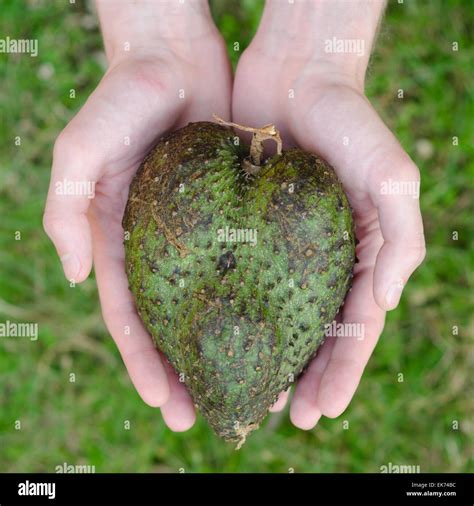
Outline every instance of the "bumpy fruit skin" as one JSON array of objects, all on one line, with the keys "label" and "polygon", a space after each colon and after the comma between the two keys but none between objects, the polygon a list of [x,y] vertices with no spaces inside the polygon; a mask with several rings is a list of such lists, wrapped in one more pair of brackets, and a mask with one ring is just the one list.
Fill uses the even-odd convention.
[{"label": "bumpy fruit skin", "polygon": [[[250,177],[242,170],[241,163],[249,148],[235,145],[233,132],[214,123],[200,122],[191,124],[161,139],[145,159],[132,182],[123,222],[125,232],[126,270],[138,312],[157,345],[184,380],[196,405],[217,433],[226,440],[243,442],[247,434],[258,426],[280,393],[295,381],[324,339],[326,325],[333,321],[351,284],[355,253],[355,239],[351,210],[334,170],[314,155],[293,148],[267,161],[257,176]],[[227,239],[232,239],[232,229],[250,231],[250,235],[241,234],[240,240],[256,236],[257,242],[221,242],[227,226]]]}]

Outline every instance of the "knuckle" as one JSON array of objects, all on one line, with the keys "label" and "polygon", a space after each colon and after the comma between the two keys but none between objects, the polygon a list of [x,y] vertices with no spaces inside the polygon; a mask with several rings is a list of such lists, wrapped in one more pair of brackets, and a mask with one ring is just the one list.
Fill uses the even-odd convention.
[{"label": "knuckle", "polygon": [[82,128],[76,124],[76,118],[57,136],[53,149],[53,165],[56,164],[61,170],[61,174],[66,175],[81,165],[91,162],[97,162],[103,159],[105,151],[103,146],[96,134],[92,133],[97,131],[95,129],[90,131],[80,129]]},{"label": "knuckle", "polygon": [[386,182],[388,180],[394,180],[399,181],[419,183],[420,181],[420,173],[417,167],[410,161],[401,164],[394,171],[393,165],[388,165],[386,164],[382,165],[382,170],[377,172],[376,179],[378,183]]},{"label": "knuckle", "polygon": [[53,149],[53,159],[59,159],[64,157],[71,149],[77,145],[74,140],[74,135],[70,128],[66,127],[58,136],[55,141]]},{"label": "knuckle", "polygon": [[63,228],[63,219],[53,216],[50,212],[46,211],[43,216],[43,228],[47,235],[53,240],[62,232]]},{"label": "knuckle", "polygon": [[426,256],[426,247],[423,239],[418,245],[411,246],[407,252],[407,257],[412,268],[415,269],[422,263]]},{"label": "knuckle", "polygon": [[399,179],[419,183],[420,181],[420,173],[418,168],[411,162],[405,163],[399,168],[397,175]]},{"label": "knuckle", "polygon": [[417,266],[418,266],[423,262],[426,257],[426,247],[424,243],[424,242],[418,247],[418,251]]}]

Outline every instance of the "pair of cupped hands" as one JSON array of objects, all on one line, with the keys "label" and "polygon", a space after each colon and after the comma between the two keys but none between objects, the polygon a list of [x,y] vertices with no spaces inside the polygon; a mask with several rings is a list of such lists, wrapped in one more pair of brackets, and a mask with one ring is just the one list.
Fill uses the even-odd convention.
[{"label": "pair of cupped hands", "polygon": [[[62,261],[66,278],[79,283],[86,279],[94,265],[104,320],[119,349],[133,384],[144,401],[151,406],[160,407],[166,424],[174,431],[187,431],[195,422],[195,409],[186,388],[154,346],[136,311],[125,273],[122,220],[130,183],[141,161],[162,134],[195,121],[212,120],[213,113],[243,125],[259,127],[272,122],[280,131],[287,147],[295,144],[324,158],[335,168],[352,206],[359,241],[352,289],[339,316],[342,323],[363,324],[364,336],[328,337],[304,375],[294,387],[290,412],[292,423],[302,429],[312,429],[322,416],[337,417],[346,409],[359,383],[362,373],[383,329],[386,311],[396,308],[407,279],[424,258],[423,229],[418,200],[410,196],[380,194],[383,181],[419,181],[419,173],[416,167],[364,96],[364,76],[326,58],[315,58],[310,49],[279,33],[274,34],[274,44],[259,33],[241,57],[233,78],[224,42],[210,19],[209,26],[196,35],[183,33],[178,37],[164,37],[156,48],[137,48],[126,51],[109,52],[109,66],[103,78],[84,106],[58,137],[54,147],[51,184],[44,216],[44,226]],[[95,196],[65,196],[55,193],[55,182],[64,181],[95,181]],[[284,409],[289,393],[281,394],[272,411]]]}]

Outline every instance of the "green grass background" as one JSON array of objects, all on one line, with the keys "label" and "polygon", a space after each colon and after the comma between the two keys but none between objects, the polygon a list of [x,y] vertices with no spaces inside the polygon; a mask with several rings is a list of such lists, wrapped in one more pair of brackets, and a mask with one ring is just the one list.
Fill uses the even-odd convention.
[{"label": "green grass background", "polygon": [[[423,472],[473,471],[474,426],[473,387],[474,356],[473,277],[473,162],[474,124],[472,71],[474,64],[469,38],[473,34],[474,3],[438,0],[391,2],[369,70],[367,91],[375,106],[419,166],[422,174],[422,204],[428,250],[426,261],[407,286],[399,308],[388,316],[386,327],[350,407],[338,420],[322,419],[314,431],[299,431],[289,423],[287,410],[270,416],[264,426],[248,440],[241,452],[216,438],[202,419],[188,433],[174,434],[164,426],[159,411],[146,406],[134,391],[118,353],[101,319],[94,277],[74,289],[67,285],[53,247],[42,231],[41,218],[48,184],[53,141],[99,81],[105,65],[98,25],[88,3],[3,0],[0,37],[39,38],[40,56],[0,54],[1,159],[0,186],[0,320],[39,322],[41,336],[35,343],[26,339],[0,338],[0,471],[53,471],[60,463],[96,465],[96,472],[178,472],[266,472],[378,472],[383,464],[419,465]],[[257,27],[263,4],[262,0],[213,1],[214,16],[227,41],[234,65],[240,55],[232,50],[234,40],[245,48]],[[69,99],[69,88],[77,89],[77,99]],[[397,89],[403,88],[405,99],[397,99]],[[21,146],[14,145],[15,136],[21,136]],[[459,51],[452,51],[452,42],[458,42]],[[459,137],[459,146],[453,146],[452,137]],[[16,420],[21,420],[21,430],[14,429]],[[69,381],[71,372],[77,376],[74,384]],[[16,231],[21,231],[21,240],[15,240]]]}]

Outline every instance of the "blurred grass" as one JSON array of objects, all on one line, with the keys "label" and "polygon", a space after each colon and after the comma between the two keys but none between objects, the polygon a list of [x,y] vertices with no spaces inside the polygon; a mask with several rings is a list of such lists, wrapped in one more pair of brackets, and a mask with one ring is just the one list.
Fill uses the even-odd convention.
[{"label": "blurred grass", "polygon": [[[474,471],[473,370],[474,366],[473,267],[474,102],[472,85],[473,51],[469,37],[474,29],[473,3],[442,0],[391,2],[369,70],[367,95],[422,171],[422,203],[428,247],[427,259],[407,287],[399,308],[388,316],[385,330],[350,408],[337,420],[323,419],[314,431],[301,432],[290,425],[287,413],[271,415],[263,428],[253,435],[239,453],[215,437],[201,419],[189,433],[175,434],[166,429],[157,410],[144,406],[133,389],[118,354],[102,323],[94,278],[72,289],[65,281],[53,248],[42,231],[41,216],[48,184],[53,140],[100,80],[104,60],[98,27],[87,3],[6,0],[2,3],[1,33],[12,38],[39,38],[40,56],[0,54],[0,164],[0,273],[0,320],[39,322],[40,338],[35,343],[26,339],[0,338],[0,471],[52,471],[62,463],[95,465],[97,471],[192,472],[288,472],[289,467],[298,472],[378,472],[383,463],[420,465],[422,472]],[[214,17],[227,41],[234,66],[256,29],[263,5],[261,0],[215,0],[212,4]],[[69,89],[76,89],[77,99],[69,98]],[[404,99],[396,98],[398,89],[404,89]],[[452,51],[453,40],[459,43],[459,51]],[[452,145],[453,135],[459,137],[459,146]],[[15,136],[21,136],[21,146],[14,145]],[[15,430],[16,420],[21,421],[21,430]],[[233,50],[237,40],[241,51]]]}]

